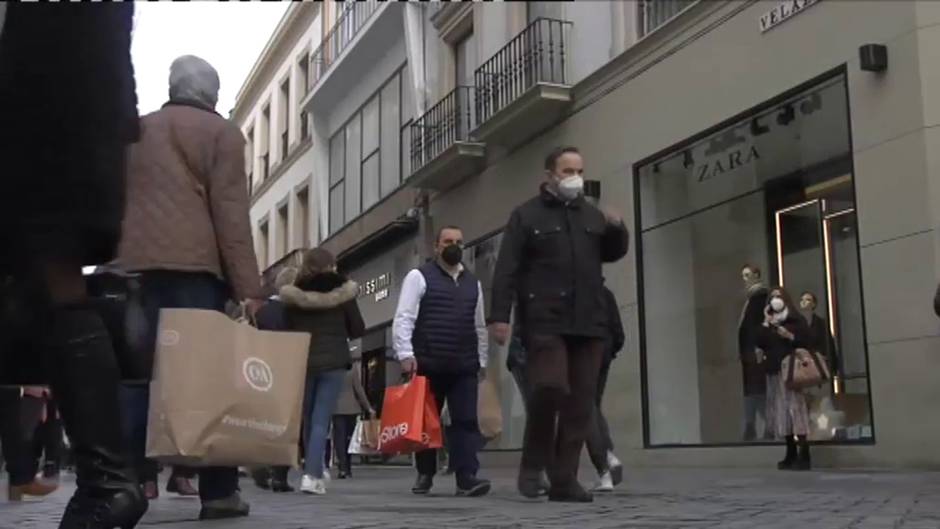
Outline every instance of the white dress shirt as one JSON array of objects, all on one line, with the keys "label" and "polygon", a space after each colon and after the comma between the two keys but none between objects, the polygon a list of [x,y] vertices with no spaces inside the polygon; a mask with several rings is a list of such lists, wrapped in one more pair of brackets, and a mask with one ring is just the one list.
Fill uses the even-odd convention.
[{"label": "white dress shirt", "polygon": [[[420,310],[421,301],[427,289],[426,281],[423,275],[417,268],[410,271],[404,279],[393,323],[393,345],[398,361],[415,357],[412,342],[413,333]],[[475,324],[478,340],[478,354],[481,368],[486,368],[488,360],[488,333],[485,322],[484,301],[482,287],[478,280],[478,296],[475,314]],[[461,264],[456,274],[451,276],[456,280],[464,270]]]}]

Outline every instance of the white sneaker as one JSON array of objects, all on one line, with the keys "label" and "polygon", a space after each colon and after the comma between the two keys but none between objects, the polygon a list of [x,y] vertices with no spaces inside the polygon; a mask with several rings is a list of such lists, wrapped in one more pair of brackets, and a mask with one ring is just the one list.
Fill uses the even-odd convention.
[{"label": "white sneaker", "polygon": [[331,481],[332,479],[329,469],[324,469],[323,472],[323,477],[322,479],[327,483]]},{"label": "white sneaker", "polygon": [[595,492],[610,492],[614,490],[613,479],[609,471],[601,475],[598,485],[594,489]]},{"label": "white sneaker", "polygon": [[314,478],[308,475],[303,475],[300,489],[302,493],[317,495],[325,495],[326,493],[325,480]]}]

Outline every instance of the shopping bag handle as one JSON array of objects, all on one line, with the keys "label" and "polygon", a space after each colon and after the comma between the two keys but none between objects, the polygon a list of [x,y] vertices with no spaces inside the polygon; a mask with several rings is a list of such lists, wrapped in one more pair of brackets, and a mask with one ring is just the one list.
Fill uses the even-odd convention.
[{"label": "shopping bag handle", "polygon": [[247,307],[247,303],[243,301],[239,305],[239,314],[236,320],[237,322],[249,325],[253,327],[257,328],[257,324],[256,317],[250,313]]}]

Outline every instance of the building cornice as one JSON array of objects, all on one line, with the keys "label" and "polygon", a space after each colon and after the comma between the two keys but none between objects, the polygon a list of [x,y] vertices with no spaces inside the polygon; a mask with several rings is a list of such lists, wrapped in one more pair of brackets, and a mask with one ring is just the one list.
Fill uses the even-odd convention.
[{"label": "building cornice", "polygon": [[236,98],[234,107],[231,111],[230,118],[241,126],[258,102],[261,96],[274,79],[278,69],[287,59],[294,60],[290,55],[297,43],[313,24],[321,8],[320,2],[291,2],[238,92]]},{"label": "building cornice", "polygon": [[472,13],[474,2],[459,2],[453,3],[443,4],[431,17],[432,24],[438,31],[444,41],[453,44],[468,31],[472,29]]}]

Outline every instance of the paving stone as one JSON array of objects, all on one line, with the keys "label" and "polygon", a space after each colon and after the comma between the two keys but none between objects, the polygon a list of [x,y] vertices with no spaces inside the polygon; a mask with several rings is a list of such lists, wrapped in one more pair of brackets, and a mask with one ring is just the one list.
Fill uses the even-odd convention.
[{"label": "paving stone", "polygon": [[[940,529],[940,473],[869,473],[837,472],[785,473],[757,470],[692,470],[646,469],[629,472],[627,481],[614,493],[596,496],[595,503],[584,505],[558,504],[523,499],[516,494],[512,469],[495,469],[485,473],[495,481],[490,496],[475,499],[454,497],[453,479],[438,478],[432,495],[421,497],[411,495],[412,469],[370,467],[356,469],[355,479],[331,482],[328,496],[316,497],[299,494],[276,494],[256,489],[249,480],[242,483],[245,497],[252,503],[252,517],[233,521],[198,522],[199,500],[166,496],[155,501],[140,527],[175,529],[255,528],[276,529],[338,528],[357,529],[517,529],[530,528],[601,529],[638,528],[805,529]],[[15,504],[0,502],[0,528],[54,529],[75,484],[67,475],[60,490],[48,498]]]}]

